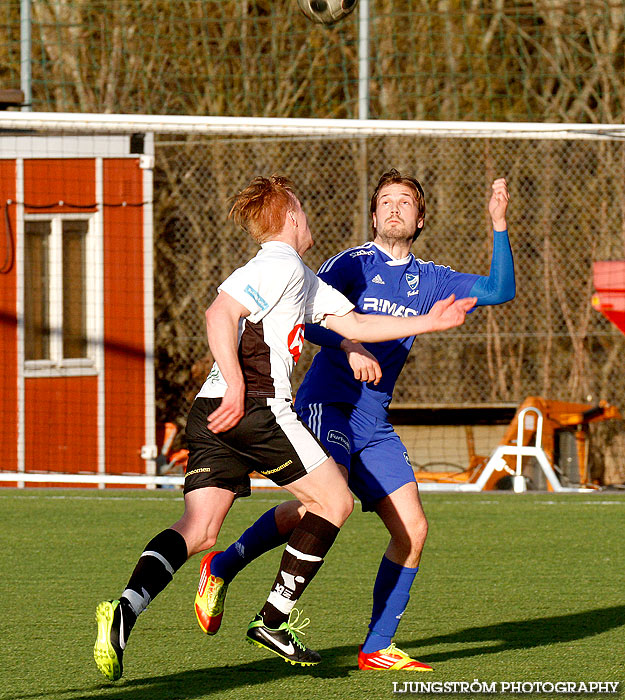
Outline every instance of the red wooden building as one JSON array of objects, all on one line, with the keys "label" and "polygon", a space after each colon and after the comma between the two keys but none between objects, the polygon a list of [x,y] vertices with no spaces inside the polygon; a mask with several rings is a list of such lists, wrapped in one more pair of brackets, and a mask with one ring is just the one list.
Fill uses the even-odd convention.
[{"label": "red wooden building", "polygon": [[155,438],[153,350],[153,270],[152,191],[153,141],[150,135],[52,136],[0,133],[0,443],[2,451],[1,472],[16,472],[16,480],[0,482],[5,485],[27,485],[51,471],[87,475],[82,481],[97,483],[94,475],[154,474]]}]

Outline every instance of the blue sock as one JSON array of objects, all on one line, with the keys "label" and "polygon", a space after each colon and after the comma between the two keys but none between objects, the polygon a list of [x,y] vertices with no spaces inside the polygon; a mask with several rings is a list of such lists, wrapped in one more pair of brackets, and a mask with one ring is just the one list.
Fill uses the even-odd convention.
[{"label": "blue sock", "polygon": [[252,525],[232,544],[222,553],[215,555],[211,561],[211,573],[223,579],[227,584],[248,564],[262,554],[274,548],[287,542],[291,533],[280,534],[277,527],[275,517],[276,506],[265,513]]},{"label": "blue sock", "polygon": [[385,556],[381,560],[373,591],[373,605],[369,633],[362,648],[363,653],[371,653],[389,646],[410,598],[410,589],[419,568],[404,567],[391,561]]}]

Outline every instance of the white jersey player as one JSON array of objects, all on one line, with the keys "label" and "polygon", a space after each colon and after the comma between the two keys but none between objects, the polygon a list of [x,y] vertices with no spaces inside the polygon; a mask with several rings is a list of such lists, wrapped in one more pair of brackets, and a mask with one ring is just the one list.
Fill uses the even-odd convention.
[{"label": "white jersey player", "polygon": [[[256,179],[237,196],[231,215],[262,247],[257,256],[225,281],[206,313],[208,342],[216,364],[190,410],[186,430],[189,458],[184,487],[185,509],[181,519],[155,536],[146,546],[120,599],[101,602],[96,611],[98,634],[93,653],[99,670],[111,681],[121,677],[123,652],[133,624],[154,597],[168,585],[177,569],[191,556],[214,545],[224,519],[236,497],[249,494],[249,473],[257,469],[293,494],[306,510],[290,535],[275,582],[264,606],[248,626],[247,639],[293,664],[310,665],[320,662],[320,655],[300,642],[296,620],[291,617],[294,605],[323,562],[324,557],[353,507],[353,498],[334,460],[298,417],[291,404],[290,380],[305,321],[324,322],[328,328],[354,340],[376,342],[461,325],[476,299],[442,300],[426,316],[407,318],[356,314],[347,298],[318,279],[300,258],[314,244],[305,214],[289,180],[278,176]],[[195,606],[200,624],[211,616],[200,594]]]}]

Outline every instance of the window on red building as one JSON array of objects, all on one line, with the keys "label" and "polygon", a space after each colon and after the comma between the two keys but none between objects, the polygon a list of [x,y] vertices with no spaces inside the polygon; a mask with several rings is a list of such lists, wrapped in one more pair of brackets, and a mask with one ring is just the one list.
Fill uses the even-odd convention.
[{"label": "window on red building", "polygon": [[24,335],[25,359],[29,369],[41,369],[53,367],[68,368],[93,364],[94,359],[90,339],[93,335],[89,309],[94,308],[93,289],[88,272],[93,272],[93,218],[77,215],[33,215],[25,219],[24,282]]}]

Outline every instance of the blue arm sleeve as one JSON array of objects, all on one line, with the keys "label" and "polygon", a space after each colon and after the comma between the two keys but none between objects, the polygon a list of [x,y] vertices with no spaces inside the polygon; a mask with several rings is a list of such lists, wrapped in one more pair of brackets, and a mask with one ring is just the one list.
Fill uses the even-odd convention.
[{"label": "blue arm sleeve", "polygon": [[318,324],[307,323],[305,326],[305,331],[304,336],[306,340],[323,347],[338,349],[340,348],[340,344],[344,339],[344,337],[335,332],[323,327]]},{"label": "blue arm sleeve", "polygon": [[493,251],[489,276],[478,276],[468,295],[477,297],[477,306],[496,305],[509,301],[514,298],[516,290],[513,258],[507,231],[494,231]]}]

